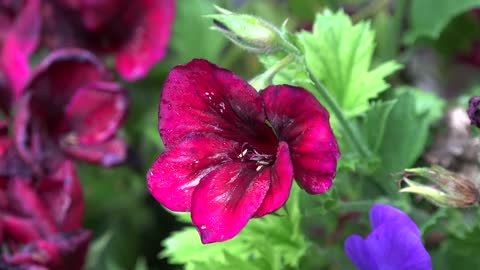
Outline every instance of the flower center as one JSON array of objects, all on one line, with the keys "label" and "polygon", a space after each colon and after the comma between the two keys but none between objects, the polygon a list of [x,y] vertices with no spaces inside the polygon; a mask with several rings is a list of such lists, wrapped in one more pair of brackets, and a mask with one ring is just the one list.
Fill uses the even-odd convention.
[{"label": "flower center", "polygon": [[267,166],[271,165],[274,161],[274,155],[262,153],[251,145],[245,142],[242,146],[240,154],[236,157],[238,158],[243,162],[255,162],[257,167],[256,166],[256,171],[260,171],[264,166]]}]

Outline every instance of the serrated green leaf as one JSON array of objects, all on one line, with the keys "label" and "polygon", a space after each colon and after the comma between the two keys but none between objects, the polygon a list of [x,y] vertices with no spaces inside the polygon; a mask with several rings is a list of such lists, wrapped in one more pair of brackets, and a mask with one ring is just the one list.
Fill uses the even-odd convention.
[{"label": "serrated green leaf", "polygon": [[175,233],[163,242],[166,249],[159,255],[164,258],[168,258],[170,263],[177,264],[183,264],[187,270],[205,269],[206,264],[211,269],[245,269],[265,269],[282,269],[286,266],[297,267],[301,258],[305,253],[309,245],[304,236],[300,226],[301,218],[299,203],[299,186],[293,185],[290,197],[286,205],[286,210],[282,209],[273,214],[256,219],[252,219],[246,227],[233,239],[223,242],[203,245],[195,228],[189,227]]},{"label": "serrated green leaf", "polygon": [[[456,16],[476,6],[480,6],[480,0],[454,0],[456,1],[448,0],[413,0],[411,4],[410,17],[410,29],[405,38],[405,42],[408,44],[412,44],[418,39],[424,37],[433,39],[437,39],[447,24]],[[429,16],[425,14],[434,14],[434,16]]]},{"label": "serrated green leaf", "polygon": [[366,114],[364,125],[364,136],[369,146],[373,153],[378,153],[379,148],[381,144],[384,139],[385,128],[387,124],[387,121],[391,111],[397,100],[393,100],[389,101],[383,102],[378,102],[372,105]]},{"label": "serrated green leaf", "polygon": [[376,97],[390,86],[383,79],[402,67],[394,61],[387,62],[371,70],[371,63],[374,50],[374,32],[371,28],[369,23],[361,22],[353,25],[349,17],[342,11],[334,13],[328,10],[316,16],[313,28],[313,33],[307,32],[300,32],[299,37],[300,43],[303,44],[307,66],[316,77],[324,84],[330,93],[348,116],[354,116],[366,111],[369,106],[369,100]]}]

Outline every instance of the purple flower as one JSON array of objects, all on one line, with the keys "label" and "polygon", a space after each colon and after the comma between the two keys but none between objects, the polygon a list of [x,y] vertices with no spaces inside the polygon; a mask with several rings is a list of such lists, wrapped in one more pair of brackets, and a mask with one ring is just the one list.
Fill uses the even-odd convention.
[{"label": "purple flower", "polygon": [[91,50],[99,54],[110,54],[114,55],[117,69],[124,79],[135,80],[143,77],[155,63],[162,59],[166,52],[175,14],[175,0],[104,0],[100,1],[82,0],[48,0],[44,5],[44,10],[48,13],[44,16],[45,32],[45,41],[47,45],[54,48],[65,47],[79,47]]},{"label": "purple flower", "polygon": [[480,96],[472,96],[469,101],[469,106],[467,112],[469,119],[470,117],[471,125],[474,125],[480,128]]},{"label": "purple flower", "polygon": [[425,270],[432,269],[430,256],[425,249],[422,243],[419,229],[415,223],[402,211],[388,205],[375,204],[370,211],[370,221],[373,231],[364,239],[358,235],[351,235],[345,242],[345,251],[356,267],[360,270],[383,270],[387,269],[404,270]]},{"label": "purple flower", "polygon": [[287,200],[294,177],[302,188],[312,194],[325,192],[331,185],[336,172],[336,162],[340,155],[336,140],[329,124],[329,114],[313,95],[302,88],[285,85],[270,86],[258,93],[254,88],[230,71],[223,69],[204,60],[194,60],[187,64],[175,67],[170,73],[164,85],[159,112],[159,131],[166,148],[165,152],[155,161],[147,175],[149,190],[156,199],[167,208],[174,211],[191,211],[192,220],[199,230],[203,243],[228,240],[237,234],[246,224],[250,218],[263,216],[280,208]]},{"label": "purple flower", "polygon": [[14,121],[14,141],[20,156],[37,172],[47,172],[63,161],[65,157],[72,157],[109,166],[123,161],[126,155],[126,145],[122,140],[116,137],[116,133],[124,119],[128,108],[128,101],[125,90],[118,84],[113,82],[111,75],[106,69],[93,55],[83,50],[70,49],[55,51],[48,56],[36,67],[23,95],[17,104],[17,109]]},{"label": "purple flower", "polygon": [[28,267],[44,267],[45,269],[60,270],[81,269],[91,234],[90,232],[81,228],[84,205],[83,196],[80,182],[76,174],[74,165],[66,160],[55,172],[39,180],[15,177],[9,178],[0,178],[0,241],[6,246],[2,255],[4,263],[14,266],[19,266],[23,269],[44,269]]}]

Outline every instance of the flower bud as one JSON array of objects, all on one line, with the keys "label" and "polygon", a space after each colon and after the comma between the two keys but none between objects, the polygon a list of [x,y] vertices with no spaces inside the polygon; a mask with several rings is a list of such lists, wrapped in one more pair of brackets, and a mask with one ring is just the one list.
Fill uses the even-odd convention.
[{"label": "flower bud", "polygon": [[219,7],[215,7],[221,14],[208,15],[204,17],[213,19],[214,26],[211,29],[219,31],[234,43],[240,47],[247,50],[259,53],[264,53],[277,50],[282,40],[280,30],[269,23],[261,19],[251,15],[233,13]]},{"label": "flower bud", "polygon": [[[418,168],[406,169],[402,179],[400,180],[408,185],[400,190],[400,192],[406,192],[418,194],[439,207],[468,207],[478,204],[480,196],[477,185],[473,182],[460,175],[447,170],[439,166],[433,166],[429,168]],[[426,185],[415,182],[410,179],[412,177],[420,177],[432,182],[432,185]]]},{"label": "flower bud", "polygon": [[480,128],[480,96],[472,96],[469,101],[469,106],[467,112],[471,122],[471,125],[474,125]]}]

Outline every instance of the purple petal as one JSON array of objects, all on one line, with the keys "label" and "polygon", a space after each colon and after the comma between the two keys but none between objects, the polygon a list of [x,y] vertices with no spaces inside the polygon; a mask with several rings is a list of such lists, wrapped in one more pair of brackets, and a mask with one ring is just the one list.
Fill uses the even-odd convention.
[{"label": "purple petal", "polygon": [[370,218],[370,222],[373,230],[381,226],[386,223],[396,222],[409,229],[413,233],[419,237],[420,237],[420,232],[417,226],[409,217],[409,216],[400,210],[388,205],[379,204],[375,204],[371,209],[369,213]]},{"label": "purple petal", "polygon": [[37,225],[32,219],[19,217],[18,216],[10,215],[6,214],[1,217],[0,220],[3,225],[3,228],[8,239],[12,240],[19,243],[26,243],[40,239],[42,235],[41,234],[37,227]]},{"label": "purple petal", "polygon": [[[336,174],[336,164],[337,160],[340,156],[336,140],[329,123],[329,115],[325,108],[321,105],[313,95],[304,89],[286,85],[278,85],[274,86],[270,86],[260,92],[265,104],[267,118],[281,141],[288,143],[293,165],[295,177],[301,187],[308,192],[314,194],[324,192],[329,189]],[[301,104],[301,109],[298,108],[299,104]]]},{"label": "purple petal", "polygon": [[90,162],[100,164],[103,166],[108,167],[122,163],[126,159],[127,153],[127,146],[123,140],[117,138],[113,138],[102,143],[92,144],[66,144],[62,146],[64,152],[73,157]]},{"label": "purple petal", "polygon": [[26,0],[22,11],[18,14],[13,26],[7,34],[3,42],[1,57],[1,64],[2,68],[10,82],[10,83],[17,97],[25,85],[25,84],[29,76],[29,57],[36,47],[39,40],[41,24],[40,7],[39,0]]},{"label": "purple petal", "polygon": [[371,255],[369,250],[364,239],[357,235],[350,235],[346,240],[344,244],[344,248],[346,253],[355,266],[360,270],[381,270],[376,266],[375,258]]},{"label": "purple petal", "polygon": [[116,54],[116,67],[124,79],[131,81],[144,77],[151,67],[157,62],[163,58],[166,52],[175,14],[175,0],[138,0],[143,3],[144,14],[141,22],[136,28],[130,40],[122,50]]},{"label": "purple petal", "polygon": [[193,191],[201,180],[209,173],[218,168],[221,164],[232,160],[231,154],[239,147],[237,142],[226,140],[215,135],[192,134],[187,136],[181,141],[169,148],[156,160],[147,174],[147,181],[148,187],[152,195],[163,205],[167,208],[173,211],[190,211],[192,196]]},{"label": "purple petal", "polygon": [[161,98],[159,126],[160,134],[166,146],[174,144],[188,134],[193,133],[206,133],[215,134],[226,139],[253,145],[263,152],[275,153],[278,140],[269,127],[265,125],[265,117],[261,100],[257,92],[247,83],[230,71],[223,69],[204,60],[197,59],[186,64],[173,68],[165,82]]},{"label": "purple petal", "polygon": [[378,269],[414,270],[427,270],[432,268],[430,256],[424,247],[419,236],[411,231],[411,229],[400,222],[392,222],[390,223],[385,223],[374,230],[366,239],[366,244],[371,256],[375,259]]},{"label": "purple petal", "polygon": [[207,243],[223,241],[227,240],[235,236],[247,223],[254,215],[262,203],[270,186],[270,167],[258,172],[255,169],[255,165],[251,166],[238,161],[223,164],[217,169],[213,171],[203,178],[193,192],[192,201],[192,221],[198,229],[201,237],[202,243]]},{"label": "purple petal", "polygon": [[65,109],[65,121],[64,125],[70,125],[71,133],[74,134],[79,144],[92,144],[104,141],[110,138],[116,133],[125,118],[129,102],[126,93],[121,85],[115,83],[103,82],[97,82],[79,89],[73,95]]},{"label": "purple petal", "polygon": [[255,217],[263,216],[264,215],[275,211],[284,205],[287,200],[289,196],[291,187],[293,180],[293,169],[288,148],[288,145],[284,142],[280,142],[277,153],[276,160],[271,169],[271,175],[270,186],[266,196],[260,207],[255,214]]}]

